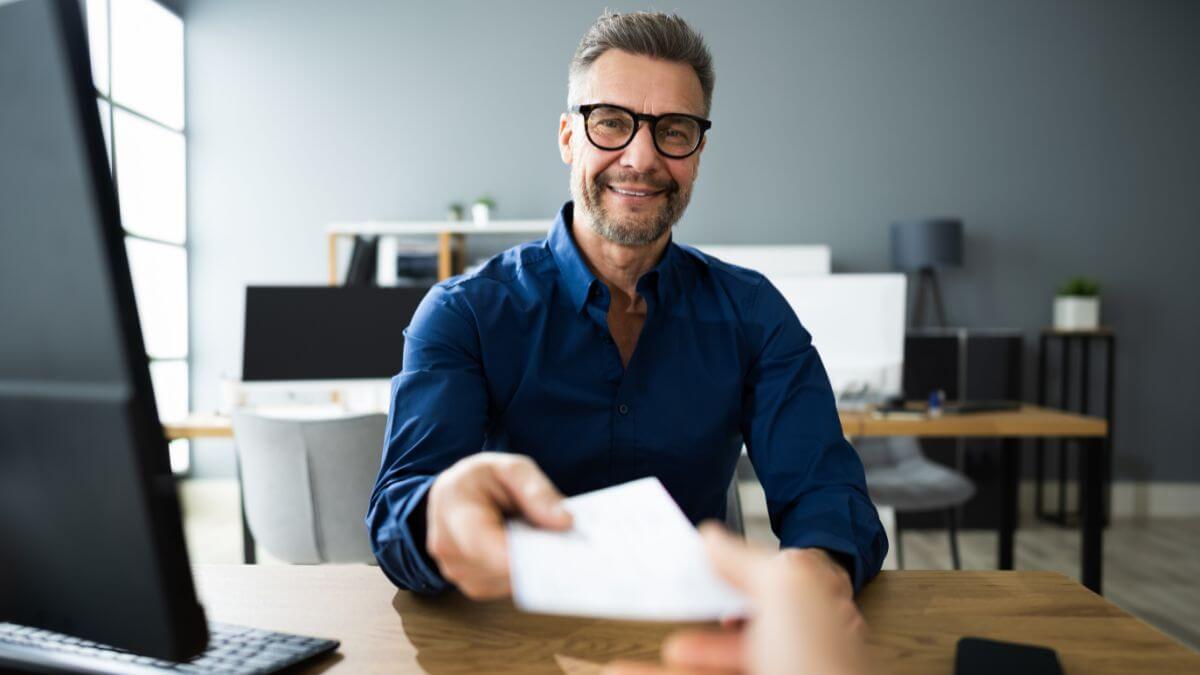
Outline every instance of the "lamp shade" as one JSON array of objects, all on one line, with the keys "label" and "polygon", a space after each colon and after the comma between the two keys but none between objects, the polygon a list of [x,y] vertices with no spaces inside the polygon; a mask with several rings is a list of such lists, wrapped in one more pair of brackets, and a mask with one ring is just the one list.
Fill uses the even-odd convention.
[{"label": "lamp shade", "polygon": [[890,226],[891,257],[893,269],[902,271],[917,270],[934,267],[954,267],[962,265],[962,252],[963,222],[955,218],[931,218],[926,219],[892,222]]}]

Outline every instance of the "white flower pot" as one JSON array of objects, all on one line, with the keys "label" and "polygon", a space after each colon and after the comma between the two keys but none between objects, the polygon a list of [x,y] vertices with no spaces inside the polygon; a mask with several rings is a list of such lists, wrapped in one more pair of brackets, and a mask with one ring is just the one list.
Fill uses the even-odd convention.
[{"label": "white flower pot", "polygon": [[481,204],[477,203],[472,205],[472,214],[473,220],[476,226],[482,227],[488,224],[490,217],[490,207],[486,204]]},{"label": "white flower pot", "polygon": [[1054,305],[1054,328],[1058,330],[1076,331],[1089,330],[1095,330],[1099,328],[1100,299],[1096,297],[1082,296],[1060,296],[1055,298]]}]

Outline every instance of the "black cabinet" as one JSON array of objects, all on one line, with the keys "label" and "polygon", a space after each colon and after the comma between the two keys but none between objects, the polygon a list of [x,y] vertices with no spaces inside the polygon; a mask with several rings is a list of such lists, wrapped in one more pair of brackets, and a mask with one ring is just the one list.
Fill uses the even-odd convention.
[{"label": "black cabinet", "polygon": [[[904,398],[911,400],[927,400],[932,391],[943,390],[947,400],[1020,400],[1022,396],[1022,366],[1023,340],[1020,332],[999,330],[947,329],[909,332],[905,339],[903,382]],[[1001,441],[997,439],[921,439],[922,449],[929,458],[962,472],[976,483],[977,495],[962,508],[959,521],[964,528],[994,528],[998,526],[1000,511],[1000,453],[994,451]],[[943,513],[904,514],[904,528],[943,529],[945,525]]]}]

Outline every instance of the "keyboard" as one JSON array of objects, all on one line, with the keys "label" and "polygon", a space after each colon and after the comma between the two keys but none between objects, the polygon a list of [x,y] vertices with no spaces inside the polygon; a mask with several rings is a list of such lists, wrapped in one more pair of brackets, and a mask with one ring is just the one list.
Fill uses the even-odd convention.
[{"label": "keyboard", "polygon": [[203,653],[186,662],[173,662],[141,656],[126,651],[55,632],[8,623],[0,622],[0,670],[5,670],[5,666],[25,666],[29,669],[86,673],[215,673],[230,674],[253,673],[272,673],[335,650],[340,643],[336,641],[218,623],[209,623],[209,646]]}]

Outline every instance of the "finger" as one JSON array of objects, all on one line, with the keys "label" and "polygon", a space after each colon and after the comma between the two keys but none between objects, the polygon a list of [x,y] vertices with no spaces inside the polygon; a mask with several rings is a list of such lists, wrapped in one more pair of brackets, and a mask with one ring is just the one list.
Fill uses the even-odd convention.
[{"label": "finger", "polygon": [[494,465],[493,470],[497,479],[520,513],[535,525],[545,528],[560,530],[569,528],[572,523],[571,514],[562,506],[563,496],[533,461],[525,457],[513,456],[511,460]]},{"label": "finger", "polygon": [[666,675],[669,671],[655,664],[627,661],[618,661],[609,664],[599,672],[603,675]]},{"label": "finger", "polygon": [[742,671],[739,669],[713,669],[667,666],[661,666],[649,663],[626,661],[617,661],[608,665],[600,671],[602,675],[736,675]]},{"label": "finger", "polygon": [[747,618],[740,615],[727,615],[721,617],[719,621],[720,625],[723,630],[739,630],[743,629],[747,622]]},{"label": "finger", "polygon": [[741,540],[731,535],[721,526],[715,523],[703,523],[700,529],[709,557],[719,575],[738,589],[749,592],[757,579],[762,575],[758,573],[771,557],[768,553],[750,548]]},{"label": "finger", "polygon": [[491,600],[505,598],[511,596],[511,589],[509,581],[504,578],[493,579],[471,578],[458,585],[459,590],[468,597],[475,600]]},{"label": "finger", "polygon": [[662,650],[663,662],[673,667],[737,670],[745,663],[745,642],[743,633],[695,630],[674,633],[665,641]]},{"label": "finger", "polygon": [[485,580],[503,580],[507,583],[509,567],[507,543],[502,514],[491,505],[458,505],[444,515],[443,534],[449,538],[457,552],[456,558],[448,561],[463,571],[463,576]]}]

